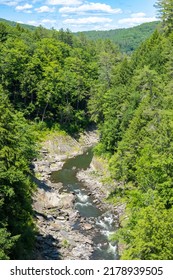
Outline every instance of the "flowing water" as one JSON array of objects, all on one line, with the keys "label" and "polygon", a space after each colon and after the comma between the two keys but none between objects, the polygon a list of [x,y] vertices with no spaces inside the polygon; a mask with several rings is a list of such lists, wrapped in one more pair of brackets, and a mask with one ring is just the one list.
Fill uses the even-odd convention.
[{"label": "flowing water", "polygon": [[[90,149],[83,154],[71,159],[67,160],[62,169],[56,172],[52,172],[51,178],[52,182],[63,182],[63,191],[71,192],[75,193],[77,198],[75,203],[75,207],[79,212],[81,216],[93,222],[95,226],[95,235],[93,239],[95,247],[94,251],[92,255],[91,259],[96,260],[102,259],[109,260],[118,259],[118,256],[116,252],[116,244],[110,241],[109,238],[110,234],[115,231],[116,222],[115,219],[114,214],[109,211],[104,212],[99,209],[94,202],[94,198],[89,191],[82,182],[77,179],[76,174],[79,170],[83,169],[86,170],[89,166],[93,156],[92,150]],[[77,222],[75,226],[74,224],[74,229],[80,230],[80,226]],[[85,234],[90,234],[87,230]]]}]

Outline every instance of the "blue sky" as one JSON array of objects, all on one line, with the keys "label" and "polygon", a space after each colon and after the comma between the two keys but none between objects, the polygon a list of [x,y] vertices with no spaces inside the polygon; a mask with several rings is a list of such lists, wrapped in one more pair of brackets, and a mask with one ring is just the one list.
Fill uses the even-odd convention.
[{"label": "blue sky", "polygon": [[0,0],[0,17],[6,19],[28,24],[37,25],[35,26],[41,25],[47,28],[53,27],[56,29],[64,28],[64,29],[68,28],[72,31],[99,30],[106,30],[131,27],[146,22],[150,22],[156,20],[156,16],[157,12],[153,5],[155,4],[156,0],[95,0],[88,1],[82,0],[23,0]]}]

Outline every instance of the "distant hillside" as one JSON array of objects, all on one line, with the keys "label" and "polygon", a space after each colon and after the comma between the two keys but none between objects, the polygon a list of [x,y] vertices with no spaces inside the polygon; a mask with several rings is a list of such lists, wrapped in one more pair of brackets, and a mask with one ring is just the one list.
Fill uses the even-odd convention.
[{"label": "distant hillside", "polygon": [[[73,33],[76,35],[84,34],[88,39],[95,40],[104,39],[102,40],[109,39],[119,45],[122,52],[129,53],[133,52],[135,49],[153,33],[155,29],[159,27],[159,21],[154,21],[156,22],[145,23],[135,27],[125,29],[117,29],[106,31],[88,31]],[[11,26],[15,26],[19,24],[19,23],[12,21],[0,18],[0,22],[2,22],[6,23]],[[37,28],[36,26],[24,24],[20,23],[21,26],[29,30],[34,30]]]},{"label": "distant hillside", "polygon": [[128,53],[129,53],[133,51],[144,41],[150,36],[159,25],[160,21],[154,21],[156,22],[145,23],[141,24],[141,25],[130,28],[125,29],[118,29],[106,31],[93,31],[77,32],[76,35],[78,35],[82,33],[86,35],[89,39],[93,40],[104,39],[109,39],[114,42],[120,46],[121,51]]},{"label": "distant hillside", "polygon": [[12,21],[1,18],[0,17],[0,22],[3,22],[11,26],[15,26],[19,24],[24,28],[29,29],[27,30],[32,30],[36,29],[36,26],[30,25],[19,23]]}]

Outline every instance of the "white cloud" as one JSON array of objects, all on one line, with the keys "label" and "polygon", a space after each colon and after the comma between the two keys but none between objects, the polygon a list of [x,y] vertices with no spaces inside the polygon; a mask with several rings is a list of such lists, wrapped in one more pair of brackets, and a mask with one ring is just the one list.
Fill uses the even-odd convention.
[{"label": "white cloud", "polygon": [[47,19],[43,19],[42,22],[43,23],[51,23],[51,24],[56,22],[56,20]]},{"label": "white cloud", "polygon": [[13,1],[9,0],[2,0],[4,1],[0,1],[1,3],[0,4],[10,6],[14,6],[18,5],[21,1],[22,0],[17,0]]},{"label": "white cloud", "polygon": [[107,23],[112,22],[112,19],[108,18],[100,17],[87,17],[85,18],[71,19],[67,19],[63,21],[63,23],[68,24],[80,25],[83,24],[88,24],[103,23]]},{"label": "white cloud", "polygon": [[140,13],[135,13],[131,14],[131,17],[135,18],[144,17],[146,16],[146,14],[142,12],[138,12]]},{"label": "white cloud", "polygon": [[26,23],[30,25],[39,26],[40,24],[41,23],[34,20],[30,20]]},{"label": "white cloud", "polygon": [[31,10],[25,10],[22,12],[29,14],[33,13],[32,12]]},{"label": "white cloud", "polygon": [[72,14],[77,13],[94,12],[99,12],[113,14],[117,14],[122,13],[122,10],[118,8],[117,9],[113,9],[110,5],[98,3],[88,3],[77,7],[68,7],[70,6],[60,8],[59,11],[61,13],[67,14],[72,13]]},{"label": "white cloud", "polygon": [[47,4],[50,5],[56,5],[71,6],[76,6],[82,4],[83,1],[79,0],[47,0]]},{"label": "white cloud", "polygon": [[144,13],[143,17],[142,15],[135,16],[135,14],[132,14],[131,17],[127,18],[120,19],[118,22],[120,24],[130,24],[128,25],[133,26],[137,24],[142,24],[142,23],[155,21],[158,20],[154,17],[146,17]]},{"label": "white cloud", "polygon": [[27,3],[22,6],[16,6],[15,10],[16,9],[18,11],[25,11],[31,9],[33,6]]},{"label": "white cloud", "polygon": [[53,8],[51,8],[47,6],[42,6],[38,8],[35,8],[35,11],[39,13],[41,13],[50,12],[50,13],[55,11],[55,10],[54,6]]}]

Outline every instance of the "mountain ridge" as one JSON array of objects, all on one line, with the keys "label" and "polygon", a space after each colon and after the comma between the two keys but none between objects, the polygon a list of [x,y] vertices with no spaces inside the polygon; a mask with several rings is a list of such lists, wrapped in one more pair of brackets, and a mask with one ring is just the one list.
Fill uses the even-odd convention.
[{"label": "mountain ridge", "polygon": [[[93,40],[104,40],[108,39],[119,46],[120,50],[124,53],[130,53],[137,49],[142,42],[149,38],[152,33],[153,33],[155,29],[159,28],[160,22],[158,21],[153,21],[155,22],[144,23],[134,27],[128,28],[123,28],[99,31],[96,30],[79,32],[71,32],[76,36],[80,36],[80,34],[84,34],[88,39]],[[16,21],[11,21],[6,19],[0,18],[0,22],[5,23],[9,25],[14,27],[18,25],[31,31],[33,31],[38,28],[38,27],[31,25],[20,23],[14,22]]]},{"label": "mountain ridge", "polygon": [[160,21],[155,21],[153,22],[145,23],[129,28],[123,28],[100,31],[93,30],[93,31],[76,32],[75,35],[79,36],[80,34],[84,34],[88,39],[95,40],[104,39],[108,39],[119,45],[121,51],[126,52],[124,53],[129,53],[133,51],[144,41],[153,33],[155,29],[159,28],[160,24],[159,25]]}]

